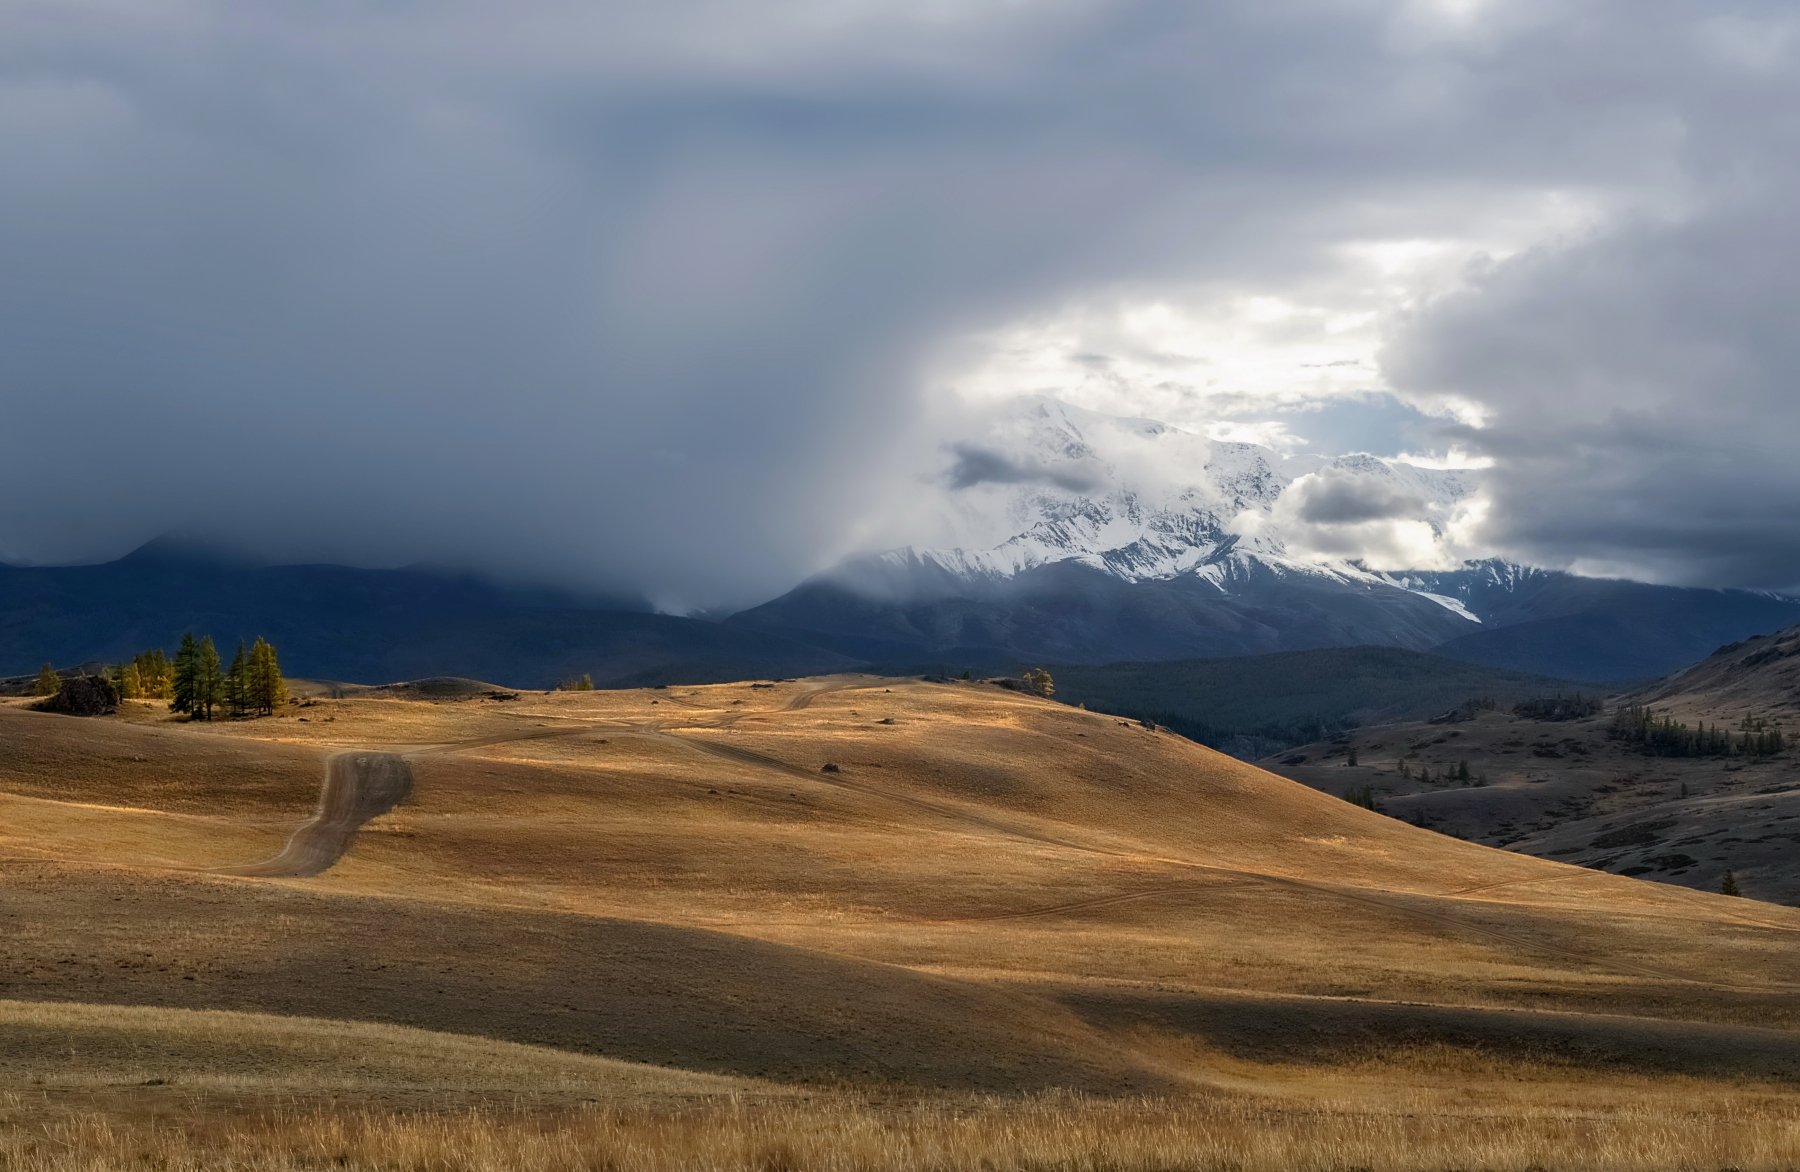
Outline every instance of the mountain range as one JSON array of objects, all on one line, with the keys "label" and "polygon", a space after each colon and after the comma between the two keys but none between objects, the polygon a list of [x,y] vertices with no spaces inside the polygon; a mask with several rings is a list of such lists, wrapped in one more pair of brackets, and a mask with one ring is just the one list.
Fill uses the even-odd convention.
[{"label": "mountain range", "polygon": [[964,538],[954,546],[909,546],[853,559],[730,621],[876,662],[1095,663],[1229,656],[1357,645],[1395,646],[1506,669],[1586,681],[1612,681],[1661,675],[1703,656],[1719,644],[1800,621],[1800,600],[1767,593],[1670,587],[1583,577],[1492,560],[1463,562],[1451,568],[1389,572],[1311,548],[1350,528],[1364,538],[1398,537],[1435,556],[1473,495],[1467,473],[1363,455],[1288,457],[1254,444],[1215,442],[1153,421],[1107,417],[1037,396],[1018,401],[997,418],[983,445],[962,447],[942,527]]},{"label": "mountain range", "polygon": [[[1492,560],[1455,563],[1443,553],[1474,499],[1468,473],[1367,456],[1289,456],[1255,444],[1219,442],[1153,421],[1102,416],[1046,397],[1025,398],[996,413],[976,439],[950,446],[956,462],[929,497],[937,503],[927,528],[939,539],[854,557],[772,600],[718,621],[653,613],[644,602],[508,586],[444,570],[259,565],[179,541],[161,540],[110,564],[57,567],[0,566],[0,673],[127,656],[148,646],[171,647],[187,629],[228,641],[264,635],[277,643],[292,674],[373,682],[454,673],[531,687],[587,672],[602,686],[689,682],[860,669],[903,671],[1176,660],[1355,646],[1392,646],[1501,669],[1581,681],[1639,680],[1669,673],[1732,641],[1800,623],[1800,600],[1773,593],[1671,587],[1583,577]],[[1331,546],[1346,530],[1418,551],[1435,569],[1381,571]]]}]

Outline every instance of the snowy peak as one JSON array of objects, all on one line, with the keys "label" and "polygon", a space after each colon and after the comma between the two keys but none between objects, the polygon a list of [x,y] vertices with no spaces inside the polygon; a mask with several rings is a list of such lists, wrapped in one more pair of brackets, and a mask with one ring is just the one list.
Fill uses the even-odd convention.
[{"label": "snowy peak", "polygon": [[[1405,525],[1427,542],[1440,538],[1470,490],[1464,475],[1363,455],[1285,457],[1272,449],[1249,443],[1216,441],[1157,421],[1102,415],[1042,395],[1011,402],[988,418],[977,436],[949,445],[956,457],[938,528],[951,542],[915,544],[881,556],[893,571],[907,565],[931,565],[955,579],[994,582],[1057,563],[1075,563],[1130,582],[1195,576],[1225,591],[1257,569],[1369,584],[1399,584],[1355,560],[1360,550],[1340,547],[1345,529]],[[1448,594],[1417,590],[1465,618],[1472,615]]]}]

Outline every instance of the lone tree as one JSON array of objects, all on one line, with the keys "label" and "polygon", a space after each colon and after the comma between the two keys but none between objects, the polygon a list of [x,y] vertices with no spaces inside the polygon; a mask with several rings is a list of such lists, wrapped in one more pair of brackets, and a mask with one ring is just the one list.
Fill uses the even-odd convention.
[{"label": "lone tree", "polygon": [[61,687],[62,679],[49,663],[45,662],[40,668],[36,678],[35,689],[37,696],[52,696],[57,694]]},{"label": "lone tree", "polygon": [[1040,667],[1031,669],[1025,672],[1023,678],[1027,690],[1040,696],[1049,697],[1054,695],[1055,688],[1051,674],[1046,670]]},{"label": "lone tree", "polygon": [[1720,889],[1720,893],[1727,896],[1741,896],[1741,892],[1733,871],[1729,869],[1725,872]]}]

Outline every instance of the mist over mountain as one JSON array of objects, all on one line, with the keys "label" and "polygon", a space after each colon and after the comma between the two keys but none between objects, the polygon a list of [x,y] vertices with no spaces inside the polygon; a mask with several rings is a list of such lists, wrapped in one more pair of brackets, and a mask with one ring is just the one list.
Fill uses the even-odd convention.
[{"label": "mist over mountain", "polygon": [[1579,577],[1488,558],[1464,559],[1463,532],[1482,507],[1480,474],[1366,456],[1286,455],[1259,445],[1215,441],[1153,421],[1110,417],[1040,396],[1013,402],[995,416],[981,444],[959,446],[934,531],[960,535],[967,544],[902,548],[854,557],[765,605],[738,614],[731,623],[810,641],[875,662],[1092,663],[1239,655],[1357,645],[1388,645],[1568,680],[1609,681],[1664,674],[1726,642],[1800,620],[1800,601],[1776,594],[1679,588]]},{"label": "mist over mountain", "polygon": [[[1778,594],[1681,588],[1581,577],[1491,559],[1461,560],[1463,522],[1481,507],[1480,473],[1359,455],[1328,457],[1210,439],[1151,420],[1105,416],[1040,395],[1011,402],[942,454],[949,464],[918,488],[903,524],[955,544],[909,546],[862,554],[726,620],[668,615],[627,594],[527,585],[425,566],[391,570],[272,563],[192,539],[164,538],[110,564],[0,569],[0,672],[125,657],[150,646],[172,647],[184,631],[276,642],[294,673],[370,683],[430,675],[465,675],[538,688],[584,672],[603,685],[701,681],[839,670],[1012,670],[1022,665],[1146,662],[1362,646],[1396,647],[1517,672],[1592,682],[1664,675],[1733,640],[1800,622],[1800,602]],[[1385,563],[1332,549],[1385,550]],[[732,571],[728,548],[713,553],[724,574]]]}]

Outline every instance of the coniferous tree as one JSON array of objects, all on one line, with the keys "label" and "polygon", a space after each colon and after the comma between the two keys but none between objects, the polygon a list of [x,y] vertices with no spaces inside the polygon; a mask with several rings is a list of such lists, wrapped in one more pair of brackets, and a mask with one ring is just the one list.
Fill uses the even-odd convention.
[{"label": "coniferous tree", "polygon": [[139,677],[140,693],[144,698],[170,700],[173,684],[173,670],[168,658],[161,648],[155,648],[136,656],[133,661]]},{"label": "coniferous tree", "polygon": [[194,679],[194,715],[207,720],[212,720],[214,709],[224,701],[224,676],[220,657],[212,638],[208,636],[202,639],[196,648]]},{"label": "coniferous tree", "polygon": [[240,638],[233,659],[225,673],[223,683],[223,699],[232,717],[237,718],[245,716],[251,706],[251,687],[249,658],[244,644]]},{"label": "coniferous tree", "polygon": [[61,687],[61,679],[50,663],[46,662],[41,667],[36,677],[35,688],[36,694],[42,696],[51,696],[57,694]]},{"label": "coniferous tree", "polygon": [[1729,896],[1741,896],[1741,891],[1735,877],[1734,872],[1728,869],[1725,873],[1720,888],[1721,894]]},{"label": "coniferous tree", "polygon": [[1356,747],[1353,745],[1348,748],[1346,765],[1350,767],[1357,767],[1359,764],[1359,757]]},{"label": "coniferous tree", "polygon": [[135,661],[113,666],[111,673],[112,682],[118,690],[121,699],[137,698],[142,695],[141,677]]},{"label": "coniferous tree", "polygon": [[192,715],[196,713],[196,678],[199,657],[198,644],[191,633],[184,633],[172,666],[170,699],[172,711]]},{"label": "coniferous tree", "polygon": [[287,693],[275,649],[265,639],[258,637],[250,650],[247,669],[248,702],[251,708],[265,715],[271,715],[287,702]]}]

